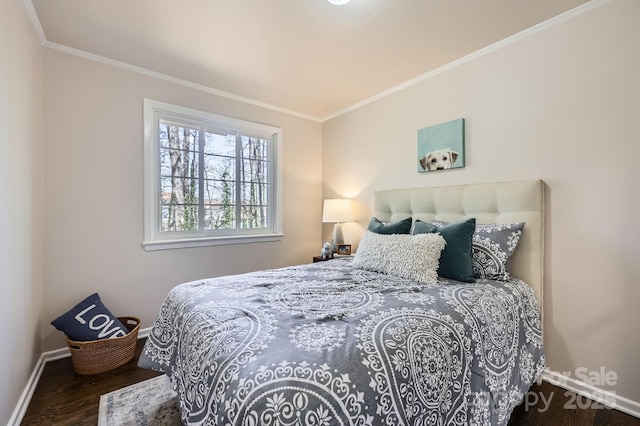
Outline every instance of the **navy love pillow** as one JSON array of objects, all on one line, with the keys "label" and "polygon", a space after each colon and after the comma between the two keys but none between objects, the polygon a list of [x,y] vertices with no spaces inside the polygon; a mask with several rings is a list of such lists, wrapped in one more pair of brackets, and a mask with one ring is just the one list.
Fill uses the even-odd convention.
[{"label": "navy love pillow", "polygon": [[77,341],[86,341],[125,336],[129,331],[103,304],[99,297],[98,293],[94,293],[79,303],[69,311],[52,321],[51,324],[59,330],[65,333],[70,340]]}]

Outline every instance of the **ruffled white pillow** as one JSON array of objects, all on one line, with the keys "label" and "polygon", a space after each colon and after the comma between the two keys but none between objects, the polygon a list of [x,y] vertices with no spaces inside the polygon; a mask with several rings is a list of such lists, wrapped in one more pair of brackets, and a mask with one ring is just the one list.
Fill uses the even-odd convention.
[{"label": "ruffled white pillow", "polygon": [[353,261],[352,265],[358,268],[387,274],[413,280],[427,284],[436,284],[438,276],[437,272],[441,253],[445,246],[445,240],[441,235],[433,233],[416,235],[398,234],[387,235],[374,233],[370,231],[365,231]]}]

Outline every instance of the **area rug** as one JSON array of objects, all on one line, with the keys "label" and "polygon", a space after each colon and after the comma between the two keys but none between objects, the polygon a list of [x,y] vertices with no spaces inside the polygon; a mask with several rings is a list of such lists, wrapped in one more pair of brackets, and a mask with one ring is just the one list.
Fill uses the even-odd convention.
[{"label": "area rug", "polygon": [[170,380],[164,375],[156,377],[100,396],[98,426],[147,426],[166,426],[181,425],[179,406],[176,394],[171,387]]}]

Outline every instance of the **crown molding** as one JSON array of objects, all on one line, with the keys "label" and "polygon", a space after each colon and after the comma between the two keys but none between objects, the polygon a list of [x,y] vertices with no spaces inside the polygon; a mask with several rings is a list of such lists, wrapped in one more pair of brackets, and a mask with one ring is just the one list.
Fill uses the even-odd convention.
[{"label": "crown molding", "polygon": [[41,44],[43,44],[47,41],[41,24],[31,0],[23,0],[26,9],[29,17],[31,21],[37,36]]},{"label": "crown molding", "polygon": [[23,0],[37,35],[44,47],[141,74],[214,95],[251,105],[321,123],[325,122],[350,112],[425,81],[445,72],[467,63],[559,24],[608,3],[613,0],[593,0],[522,31],[428,72],[383,91],[377,94],[324,117],[318,117],[266,103],[161,73],[94,54],[67,46],[47,41],[35,9],[31,0]]},{"label": "crown molding", "polygon": [[123,62],[64,45],[46,41],[42,44],[46,48],[59,51],[68,54],[119,68],[161,80],[167,81],[177,85],[247,104],[275,111],[317,122],[322,122],[321,118],[262,102],[193,82],[158,72],[145,68]]},{"label": "crown molding", "polygon": [[593,0],[577,7],[515,34],[483,48],[407,81],[388,89],[357,103],[336,112],[323,118],[322,121],[325,122],[360,108],[381,99],[428,80],[438,75],[481,57],[545,30],[612,1],[613,0]]}]

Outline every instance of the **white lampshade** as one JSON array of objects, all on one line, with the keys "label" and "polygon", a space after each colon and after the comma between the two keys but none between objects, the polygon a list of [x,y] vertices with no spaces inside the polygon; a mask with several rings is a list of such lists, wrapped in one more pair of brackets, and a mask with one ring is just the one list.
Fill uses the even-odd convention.
[{"label": "white lampshade", "polygon": [[341,223],[353,221],[352,203],[350,199],[343,199],[340,198],[336,199],[330,199],[324,200],[322,221],[326,223]]}]

